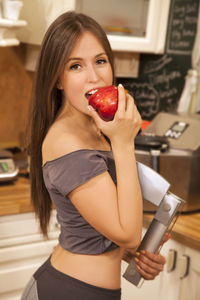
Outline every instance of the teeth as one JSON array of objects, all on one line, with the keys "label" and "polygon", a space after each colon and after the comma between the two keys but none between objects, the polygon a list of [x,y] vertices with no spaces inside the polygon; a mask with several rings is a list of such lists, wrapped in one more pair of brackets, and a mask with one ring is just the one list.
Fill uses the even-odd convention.
[{"label": "teeth", "polygon": [[86,97],[88,98],[96,92],[99,90],[97,89],[95,89],[91,91],[86,93]]},{"label": "teeth", "polygon": [[95,89],[93,90],[86,94],[91,95],[92,95],[96,92],[97,92],[98,89]]}]

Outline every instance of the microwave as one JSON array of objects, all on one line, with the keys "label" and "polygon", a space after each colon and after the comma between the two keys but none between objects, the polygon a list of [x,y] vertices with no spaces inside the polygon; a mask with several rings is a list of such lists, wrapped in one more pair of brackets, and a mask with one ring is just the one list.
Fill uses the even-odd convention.
[{"label": "microwave", "polygon": [[[186,201],[186,203],[183,207],[183,212],[191,212],[200,211],[200,141],[199,137],[200,127],[200,115],[196,114],[176,114],[161,112],[150,122],[150,125],[144,129],[141,135],[136,138],[136,157],[137,161],[144,163],[158,172],[171,184],[170,191],[179,197]],[[145,202],[144,207],[144,211],[153,211],[156,209]]]}]

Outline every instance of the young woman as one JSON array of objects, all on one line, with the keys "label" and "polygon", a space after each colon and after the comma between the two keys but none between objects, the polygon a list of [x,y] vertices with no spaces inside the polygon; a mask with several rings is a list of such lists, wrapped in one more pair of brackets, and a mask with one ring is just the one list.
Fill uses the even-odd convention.
[{"label": "young woman", "polygon": [[[52,203],[57,211],[57,217],[61,230],[58,244],[51,256],[36,272],[31,279],[23,294],[22,299],[30,299],[111,300],[120,300],[121,261],[125,252],[126,261],[132,259],[141,239],[142,221],[142,199],[134,151],[134,139],[141,127],[141,119],[132,97],[124,92],[123,86],[119,85],[118,90],[119,97],[118,108],[113,121],[106,122],[102,120],[94,109],[88,105],[88,90],[114,84],[114,72],[112,52],[105,33],[99,25],[92,19],[85,15],[72,12],[67,12],[56,19],[49,28],[44,38],[37,69],[32,103],[29,147],[31,162],[30,174],[31,180],[32,201],[36,214],[39,219],[42,233],[47,236],[48,226]],[[140,272],[145,279],[153,279],[162,270],[165,260],[161,255],[146,252],[137,254],[136,261]]]}]

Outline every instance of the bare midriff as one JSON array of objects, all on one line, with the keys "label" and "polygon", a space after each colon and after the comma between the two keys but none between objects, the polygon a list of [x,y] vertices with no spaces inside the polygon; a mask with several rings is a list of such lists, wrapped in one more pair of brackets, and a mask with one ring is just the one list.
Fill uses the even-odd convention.
[{"label": "bare midriff", "polygon": [[119,289],[121,285],[121,266],[122,250],[119,248],[102,254],[94,255],[76,254],[68,251],[64,249],[58,244],[54,250],[51,257],[51,264],[54,268],[63,273],[87,283],[96,286],[109,289]]}]

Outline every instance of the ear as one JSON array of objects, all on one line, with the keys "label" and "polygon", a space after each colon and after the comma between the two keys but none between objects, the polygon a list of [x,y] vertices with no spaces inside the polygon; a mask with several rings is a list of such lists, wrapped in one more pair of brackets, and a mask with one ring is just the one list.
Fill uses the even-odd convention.
[{"label": "ear", "polygon": [[57,89],[62,90],[63,90],[63,86],[60,79],[58,79],[56,85]]}]

